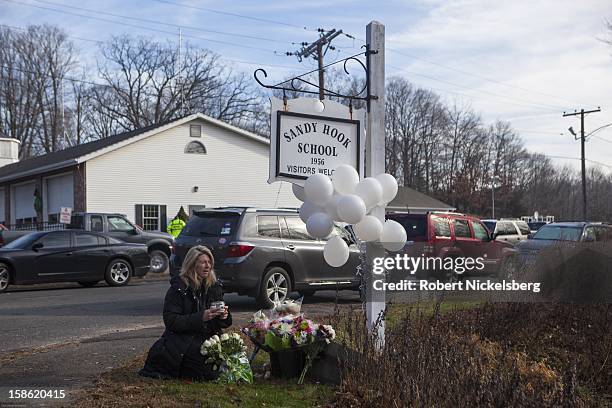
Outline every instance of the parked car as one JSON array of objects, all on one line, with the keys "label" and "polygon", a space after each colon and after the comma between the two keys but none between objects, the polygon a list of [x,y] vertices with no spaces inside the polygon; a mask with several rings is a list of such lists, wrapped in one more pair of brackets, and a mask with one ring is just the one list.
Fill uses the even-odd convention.
[{"label": "parked car", "polygon": [[150,268],[150,257],[145,244],[126,243],[105,234],[73,230],[62,230],[60,231],[34,232],[23,236],[0,248],[0,292],[6,291],[9,285],[15,285],[57,282],[77,282],[86,287],[94,285],[103,279],[111,286],[125,286],[132,276],[144,276]]},{"label": "parked car", "polygon": [[[484,266],[482,271],[465,272],[464,274],[504,274],[506,269],[512,266],[518,251],[512,245],[506,242],[494,240],[493,236],[479,219],[465,214],[455,213],[432,213],[422,214],[389,213],[386,218],[394,220],[403,225],[407,233],[409,243],[404,247],[404,253],[412,257],[447,258],[482,258]],[[450,281],[458,279],[458,275],[453,271],[430,271],[420,270],[415,272],[419,278],[434,277]]]},{"label": "parked car", "polygon": [[324,261],[323,254],[324,240],[314,238],[307,234],[305,223],[300,219],[297,210],[242,208],[219,208],[194,212],[175,241],[171,262],[171,270],[173,277],[178,274],[187,250],[196,245],[205,245],[211,249],[215,258],[215,271],[226,292],[234,292],[256,298],[262,306],[269,307],[276,301],[283,301],[291,291],[296,290],[303,295],[311,295],[324,288],[359,289],[359,281],[355,273],[359,261],[359,251],[348,232],[339,225],[335,226],[332,235],[339,235],[350,244],[350,256],[348,262],[340,268],[331,267]]},{"label": "parked car", "polygon": [[521,263],[530,264],[535,263],[537,256],[541,250],[558,244],[569,245],[580,242],[612,242],[612,225],[602,223],[580,222],[557,222],[550,223],[540,228],[529,240],[521,242],[517,247],[519,251]]},{"label": "parked car", "polygon": [[[146,244],[151,258],[151,272],[156,273],[165,272],[169,265],[169,259],[173,237],[169,234],[161,232],[151,231],[145,231],[132,224],[123,214],[109,213],[86,213],[81,212],[72,214],[71,221],[65,228],[105,233],[124,242]],[[33,232],[34,228],[30,230],[2,231],[1,239],[5,245],[22,236]],[[43,229],[59,229],[63,228],[64,224],[50,224],[43,226]]]},{"label": "parked car", "polygon": [[507,219],[503,218],[499,220],[491,219],[486,219],[482,221],[490,232],[494,235],[494,239],[508,242],[514,244],[527,239],[531,231],[527,223],[524,221],[516,219]]}]

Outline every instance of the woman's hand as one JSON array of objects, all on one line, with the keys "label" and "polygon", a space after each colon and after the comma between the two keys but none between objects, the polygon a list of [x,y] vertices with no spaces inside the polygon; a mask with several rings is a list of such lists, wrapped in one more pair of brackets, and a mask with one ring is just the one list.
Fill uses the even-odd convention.
[{"label": "woman's hand", "polygon": [[220,315],[220,311],[219,311],[215,309],[207,309],[203,311],[202,320],[205,321],[209,321]]},{"label": "woman's hand", "polygon": [[220,311],[219,318],[223,320],[227,319],[228,315],[228,307],[226,306]]}]

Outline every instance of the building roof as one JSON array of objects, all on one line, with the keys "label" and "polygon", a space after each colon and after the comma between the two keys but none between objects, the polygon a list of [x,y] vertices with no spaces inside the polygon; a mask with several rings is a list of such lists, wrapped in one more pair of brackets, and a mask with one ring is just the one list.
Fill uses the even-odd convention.
[{"label": "building roof", "polygon": [[155,134],[172,127],[197,119],[201,119],[259,142],[269,144],[269,140],[234,126],[199,113],[175,119],[126,132],[54,152],[35,157],[0,167],[0,183],[78,164],[105,153]]},{"label": "building roof", "polygon": [[408,187],[402,186],[398,188],[398,192],[396,196],[387,206],[387,210],[404,211],[454,211],[456,208],[434,198]]}]

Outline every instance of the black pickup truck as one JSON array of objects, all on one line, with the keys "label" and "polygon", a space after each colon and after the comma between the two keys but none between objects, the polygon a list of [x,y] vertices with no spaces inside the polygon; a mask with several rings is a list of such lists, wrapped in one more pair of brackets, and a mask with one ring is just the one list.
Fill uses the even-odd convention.
[{"label": "black pickup truck", "polygon": [[56,229],[64,227],[68,229],[84,230],[105,233],[125,242],[146,244],[151,258],[151,272],[156,273],[164,272],[168,267],[173,237],[169,234],[161,232],[145,231],[134,225],[123,214],[105,213],[73,213],[70,224],[56,224],[43,228],[38,228],[35,224],[32,229],[26,230],[7,230],[1,231],[1,240],[4,245],[22,236],[43,229]]}]

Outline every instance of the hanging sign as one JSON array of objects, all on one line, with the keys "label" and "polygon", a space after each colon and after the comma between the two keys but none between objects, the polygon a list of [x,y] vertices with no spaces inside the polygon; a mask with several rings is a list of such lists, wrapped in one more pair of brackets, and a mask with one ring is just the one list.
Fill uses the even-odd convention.
[{"label": "hanging sign", "polygon": [[[300,98],[287,101],[286,107],[281,100],[272,97],[272,126],[270,160],[270,176],[268,182],[283,180],[302,185],[309,176],[319,173],[333,178],[333,170],[341,164],[352,165],[363,177],[364,140],[363,111],[350,112],[347,106],[327,100],[322,103],[312,98]],[[317,108],[323,108],[324,112],[316,112]]]}]

